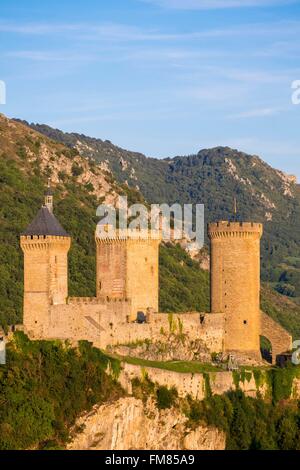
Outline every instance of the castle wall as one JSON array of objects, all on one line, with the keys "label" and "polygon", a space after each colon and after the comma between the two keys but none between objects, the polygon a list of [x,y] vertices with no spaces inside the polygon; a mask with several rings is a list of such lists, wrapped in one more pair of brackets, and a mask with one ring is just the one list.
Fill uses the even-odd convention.
[{"label": "castle wall", "polygon": [[124,301],[119,299],[103,300],[95,298],[70,298],[66,305],[52,306],[50,310],[49,338],[66,339],[75,342],[81,340],[87,340],[93,343],[95,347],[104,348],[110,344],[115,344],[116,341],[124,335],[121,329],[123,325],[127,325],[127,320],[131,310],[131,306],[130,301]]},{"label": "castle wall", "polygon": [[209,225],[209,234],[211,241],[211,312],[225,312],[225,350],[230,351],[245,351],[259,356],[260,312],[260,241],[262,230],[262,224],[221,222]]},{"label": "castle wall", "polygon": [[[179,396],[186,397],[189,393],[194,399],[203,400],[210,392],[215,395],[221,395],[232,390],[237,390],[237,385],[233,373],[229,371],[211,372],[206,373],[207,381],[202,373],[184,373],[151,367],[135,365],[123,362],[121,372],[118,380],[126,391],[131,394],[132,392],[132,381],[135,377],[142,381],[146,374],[151,381],[161,386],[174,387],[177,389]],[[244,392],[246,396],[256,397],[259,391],[261,397],[267,396],[268,392],[268,387],[266,381],[259,384],[256,383],[253,372],[249,372],[248,378],[238,383],[238,388]],[[298,389],[295,383],[293,395],[297,397]]]},{"label": "castle wall", "polygon": [[175,314],[170,315],[162,313],[160,314],[154,313],[150,315],[149,322],[141,324],[129,321],[131,309],[130,301],[122,301],[114,299],[108,302],[100,299],[70,298],[67,305],[54,305],[50,307],[50,317],[47,338],[64,340],[68,339],[74,342],[84,339],[93,342],[94,346],[104,349],[110,345],[128,344],[143,340],[160,341],[171,332],[187,334],[190,340],[203,339],[210,352],[221,352],[223,349],[224,315],[201,314],[197,313]]},{"label": "castle wall", "polygon": [[272,362],[275,363],[276,361],[276,356],[281,353],[290,351],[292,348],[292,336],[280,325],[276,322],[268,315],[261,311],[261,330],[260,334],[265,337],[271,342],[272,348]]}]

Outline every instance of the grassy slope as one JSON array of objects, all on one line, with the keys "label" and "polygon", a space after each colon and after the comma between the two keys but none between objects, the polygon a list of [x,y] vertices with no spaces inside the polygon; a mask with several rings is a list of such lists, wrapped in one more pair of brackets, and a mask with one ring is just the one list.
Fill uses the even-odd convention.
[{"label": "grassy slope", "polygon": [[139,365],[143,367],[151,367],[156,368],[173,371],[181,373],[198,373],[213,372],[222,371],[222,368],[215,367],[210,364],[206,364],[195,361],[154,361],[137,358],[127,356],[129,357],[120,357],[120,359],[130,364]]}]

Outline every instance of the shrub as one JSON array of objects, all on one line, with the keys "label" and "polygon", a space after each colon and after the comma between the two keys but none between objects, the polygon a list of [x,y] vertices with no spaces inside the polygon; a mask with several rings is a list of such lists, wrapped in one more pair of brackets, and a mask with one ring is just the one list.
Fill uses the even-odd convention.
[{"label": "shrub", "polygon": [[165,386],[161,386],[157,388],[156,395],[157,401],[156,401],[158,409],[163,409],[170,408],[175,405],[176,400],[178,396],[178,393],[175,387],[173,387],[169,389]]},{"label": "shrub", "polygon": [[76,177],[82,174],[84,170],[83,169],[81,166],[75,163],[72,166],[71,171],[73,176]]}]

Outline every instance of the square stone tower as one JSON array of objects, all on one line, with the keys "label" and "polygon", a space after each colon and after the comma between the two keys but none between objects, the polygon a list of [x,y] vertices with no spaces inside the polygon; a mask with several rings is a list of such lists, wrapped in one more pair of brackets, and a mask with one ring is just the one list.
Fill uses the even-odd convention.
[{"label": "square stone tower", "polygon": [[35,218],[20,237],[20,244],[24,254],[24,294],[23,321],[26,332],[33,338],[43,338],[47,337],[49,325],[50,307],[56,304],[65,304],[68,294],[68,261],[67,256],[71,242],[71,238],[61,226],[55,217],[52,212],[53,205],[52,194],[48,188],[45,197],[45,205],[42,206]]},{"label": "square stone tower", "polygon": [[225,313],[225,350],[231,352],[245,352],[255,356],[260,357],[260,278],[260,241],[263,231],[263,224],[248,222],[232,222],[222,221],[208,225],[208,233],[211,243],[211,313]]},{"label": "square stone tower", "polygon": [[159,271],[159,246],[161,239],[160,232],[148,231],[127,230],[116,230],[112,236],[104,231],[96,232],[96,242],[97,248],[96,252],[97,292],[97,297],[130,299],[132,304],[131,320],[135,320],[138,312],[142,312],[146,314],[148,308],[158,311]]}]

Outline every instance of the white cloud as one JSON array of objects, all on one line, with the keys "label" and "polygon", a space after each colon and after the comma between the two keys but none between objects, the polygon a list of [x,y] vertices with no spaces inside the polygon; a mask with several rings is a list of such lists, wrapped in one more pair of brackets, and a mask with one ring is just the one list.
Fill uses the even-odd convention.
[{"label": "white cloud", "polygon": [[30,60],[34,61],[51,62],[67,62],[88,61],[95,60],[96,56],[84,54],[71,53],[67,51],[66,52],[60,51],[54,52],[50,51],[28,50],[22,50],[18,51],[12,51],[5,54],[5,57],[12,58]]},{"label": "white cloud", "polygon": [[265,117],[277,115],[281,110],[280,108],[261,108],[259,109],[255,109],[229,115],[227,117],[231,119],[256,118],[257,117]]},{"label": "white cloud", "polygon": [[29,23],[21,24],[1,21],[0,24],[0,31],[10,33],[23,34],[38,35],[63,33],[78,30],[78,25],[74,24],[70,24],[62,23],[58,24],[50,23]]},{"label": "white cloud", "polygon": [[253,7],[276,6],[281,5],[285,5],[293,3],[296,3],[297,0],[140,0],[143,2],[148,3],[152,3],[165,8],[175,9],[190,10],[199,10],[222,9],[230,8]]},{"label": "white cloud", "polygon": [[191,87],[180,89],[175,92],[175,96],[187,100],[191,101],[194,103],[209,104],[210,107],[216,106],[218,107],[226,103],[231,104],[237,100],[243,100],[247,97],[248,93],[247,87],[243,85],[238,85],[229,83],[225,84],[220,83],[204,83],[200,86]]},{"label": "white cloud", "polygon": [[[156,29],[142,28],[137,26],[115,23],[48,23],[26,23],[22,24],[3,21],[0,21],[0,32],[10,34],[14,34],[44,36],[49,36],[60,35],[74,39],[93,41],[141,42],[180,41],[190,41],[214,38],[249,36],[276,36],[274,37],[293,36],[298,37],[300,33],[300,21],[279,21],[267,23],[250,23],[231,27],[205,29],[187,32],[172,32],[160,31]],[[290,42],[287,43],[282,40],[281,47],[290,47]],[[279,44],[274,44],[271,49],[276,49]]]}]

